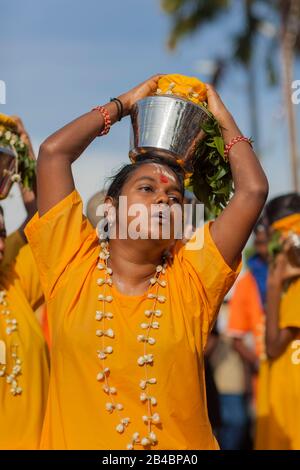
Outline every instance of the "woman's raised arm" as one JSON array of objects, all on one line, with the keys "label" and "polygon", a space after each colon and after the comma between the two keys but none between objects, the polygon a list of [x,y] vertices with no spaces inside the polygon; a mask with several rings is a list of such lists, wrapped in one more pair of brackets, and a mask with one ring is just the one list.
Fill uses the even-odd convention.
[{"label": "woman's raised arm", "polygon": [[[211,234],[217,246],[228,265],[234,268],[257,220],[265,203],[268,193],[268,181],[256,155],[249,144],[243,141],[234,145],[229,153],[229,160],[232,172],[235,190],[235,193],[228,205],[212,225],[211,228]],[[229,143],[236,137],[242,135],[232,116],[226,108],[219,96],[212,86],[208,85],[208,105],[210,110],[215,116],[221,126],[225,144]]]},{"label": "woman's raised arm", "polygon": [[[88,146],[100,133],[104,128],[104,119],[101,113],[95,110],[87,113],[74,120],[53,134],[44,141],[41,146],[39,152],[37,167],[38,211],[40,216],[45,213],[74,190],[74,182],[71,167],[72,163],[79,157]],[[126,93],[118,97],[123,105],[123,116],[129,114],[132,105],[137,101],[152,93],[156,90],[158,81],[162,74],[152,77]],[[104,105],[110,117],[111,124],[115,123],[118,118],[118,108],[115,102],[110,102]]]}]

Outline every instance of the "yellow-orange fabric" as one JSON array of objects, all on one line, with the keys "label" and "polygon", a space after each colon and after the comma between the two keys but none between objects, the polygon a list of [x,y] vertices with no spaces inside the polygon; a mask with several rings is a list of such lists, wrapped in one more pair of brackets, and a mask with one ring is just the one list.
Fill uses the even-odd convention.
[{"label": "yellow-orange fabric", "polygon": [[[27,242],[21,235],[19,230],[16,230],[7,237],[5,241],[5,247],[4,256],[2,261],[0,265],[0,271],[4,271],[8,269],[12,262],[14,262],[20,250]],[[48,325],[47,316],[46,305],[40,305],[35,313],[40,323],[48,346],[50,347],[50,341]]]},{"label": "yellow-orange fabric", "polygon": [[[82,202],[78,193],[74,191],[40,218],[37,213],[25,229],[38,266],[46,298],[52,344],[50,389],[41,445],[42,449],[125,449],[134,432],[139,432],[141,437],[147,433],[147,427],[142,420],[142,416],[147,413],[147,406],[140,401],[139,381],[144,377],[144,371],[137,363],[137,358],[143,354],[143,345],[137,341],[137,335],[141,333],[140,323],[146,320],[144,310],[153,307],[153,300],[147,299],[147,293],[137,296],[125,296],[112,287],[113,302],[109,304],[109,310],[115,317],[110,321],[116,337],[107,342],[115,349],[107,359],[107,366],[111,369],[110,384],[117,388],[116,400],[125,406],[121,417],[130,416],[131,422],[126,431],[120,435],[115,428],[121,418],[114,413],[110,414],[104,409],[108,399],[96,377],[101,365],[96,353],[101,343],[94,331],[102,325],[95,320],[95,311],[102,307],[97,298],[102,289],[96,284],[101,272],[97,268],[99,249],[99,242],[95,231],[82,213]],[[167,284],[162,293],[168,300],[160,307],[164,314],[159,320],[160,325],[155,334],[157,341],[153,346],[154,362],[150,374],[157,379],[157,384],[151,385],[158,404],[152,408],[160,414],[162,426],[154,426],[158,441],[157,449],[217,449],[218,445],[212,433],[207,413],[204,376],[203,353],[208,334],[213,324],[222,299],[236,278],[238,270],[234,273],[226,264],[214,243],[206,225],[204,249],[189,252],[180,242],[175,245],[173,263],[167,269],[166,276]]]},{"label": "yellow-orange fabric", "polygon": [[5,131],[9,130],[16,131],[17,129],[17,125],[14,119],[7,115],[2,113],[0,113],[0,127],[3,132],[3,130]]},{"label": "yellow-orange fabric", "polygon": [[278,220],[272,224],[272,228],[277,231],[280,231],[283,235],[287,234],[291,231],[300,234],[300,213],[296,213]]},{"label": "yellow-orange fabric", "polygon": [[[300,419],[300,360],[294,360],[300,357],[299,351],[300,347],[300,332],[297,339],[291,342],[281,356],[273,360],[267,360],[262,362],[260,369],[258,386],[257,419],[256,448],[259,450],[263,449],[270,450],[300,450],[300,429],[299,425]],[[283,296],[281,301],[279,323],[280,328],[294,327],[300,329],[299,299],[300,297],[300,278],[290,285],[287,291]]]},{"label": "yellow-orange fabric", "polygon": [[26,243],[26,242],[19,232],[19,230],[17,230],[13,232],[5,239],[5,247],[4,256],[2,261],[0,265],[0,270],[2,271],[6,270],[11,263],[15,260],[20,250]]},{"label": "yellow-orange fabric", "polygon": [[193,77],[186,76],[179,74],[169,74],[161,77],[158,82],[158,88],[162,94],[164,94],[171,91],[173,95],[177,95],[198,104],[207,100],[207,94],[206,85],[197,78]]},{"label": "yellow-orange fabric", "polygon": [[[19,378],[19,384],[23,390],[22,394],[14,397],[10,392],[11,387],[6,381],[6,377],[0,377],[0,449],[37,449],[39,446],[48,388],[49,369],[47,349],[40,326],[34,314],[34,310],[43,299],[39,276],[29,245],[27,245],[20,250],[15,262],[11,267],[0,274],[0,283],[1,289],[7,292],[6,300],[8,304],[7,308],[11,310],[11,318],[15,318],[18,323],[18,330],[10,335],[6,335],[6,327],[5,316],[0,313],[0,339],[6,343],[7,372],[12,370],[11,348],[13,344],[18,344],[18,354],[22,362],[22,374]],[[0,312],[4,308],[0,306]]]},{"label": "yellow-orange fabric", "polygon": [[45,303],[42,307],[42,328],[49,350],[51,347],[51,341],[49,329],[48,319],[48,315],[46,305]]}]

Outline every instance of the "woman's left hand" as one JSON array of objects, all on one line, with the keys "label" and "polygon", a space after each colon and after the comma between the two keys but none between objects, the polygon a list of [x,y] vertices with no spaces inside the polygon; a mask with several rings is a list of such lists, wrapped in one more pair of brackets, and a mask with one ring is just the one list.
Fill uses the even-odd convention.
[{"label": "woman's left hand", "polygon": [[227,127],[229,123],[233,124],[234,120],[233,117],[226,107],[221,98],[213,86],[209,84],[206,84],[207,92],[208,108],[210,112],[214,115],[221,127]]},{"label": "woman's left hand", "polygon": [[124,107],[124,116],[129,114],[133,105],[139,100],[144,98],[152,94],[157,90],[158,84],[159,79],[164,75],[162,74],[156,74],[151,77],[143,82],[139,84],[127,92],[123,94],[118,97],[122,102]]}]

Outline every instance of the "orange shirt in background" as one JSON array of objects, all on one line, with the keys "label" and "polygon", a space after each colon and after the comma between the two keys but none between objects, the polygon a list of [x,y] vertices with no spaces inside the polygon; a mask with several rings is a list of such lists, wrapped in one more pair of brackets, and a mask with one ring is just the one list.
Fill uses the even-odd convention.
[{"label": "orange shirt in background", "polygon": [[241,338],[248,333],[252,334],[254,339],[255,351],[258,359],[265,357],[264,334],[265,336],[265,317],[256,281],[252,273],[248,270],[239,280],[236,285],[231,299],[229,305],[228,335],[232,337]]}]

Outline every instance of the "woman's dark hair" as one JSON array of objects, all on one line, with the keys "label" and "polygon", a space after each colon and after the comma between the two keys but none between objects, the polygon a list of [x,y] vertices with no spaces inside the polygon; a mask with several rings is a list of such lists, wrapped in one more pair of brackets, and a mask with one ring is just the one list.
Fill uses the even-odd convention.
[{"label": "woman's dark hair", "polygon": [[117,204],[124,185],[128,180],[130,176],[134,174],[136,170],[140,168],[142,165],[154,163],[162,165],[167,167],[172,170],[176,177],[178,181],[182,195],[184,195],[184,172],[180,165],[175,162],[171,160],[167,160],[161,157],[147,157],[139,156],[134,164],[130,163],[123,166],[115,175],[110,178],[112,180],[108,188],[106,195],[113,198]]},{"label": "woman's dark hair", "polygon": [[266,205],[265,209],[265,213],[266,219],[268,224],[271,225],[278,220],[288,216],[296,213],[300,213],[300,194],[295,192],[279,196],[273,199]]}]

